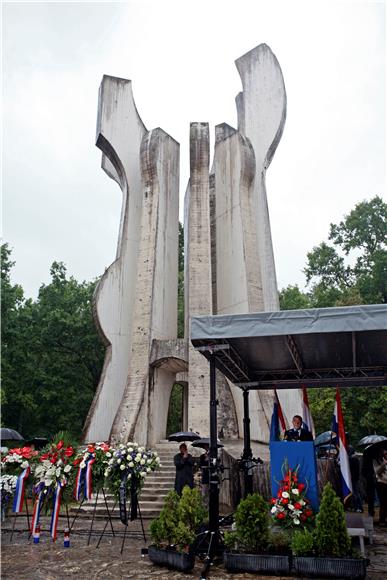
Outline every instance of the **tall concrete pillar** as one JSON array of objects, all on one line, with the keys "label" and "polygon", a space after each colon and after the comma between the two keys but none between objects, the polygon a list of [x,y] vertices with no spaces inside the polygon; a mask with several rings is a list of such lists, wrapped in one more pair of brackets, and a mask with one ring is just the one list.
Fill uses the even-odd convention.
[{"label": "tall concrete pillar", "polygon": [[[209,188],[209,127],[207,123],[191,123],[190,130],[190,173],[188,215],[188,251],[186,272],[189,291],[187,313],[189,317],[200,315],[212,314],[211,261]],[[204,436],[209,436],[209,374],[208,363],[204,357],[194,349],[189,340],[189,384],[188,407],[188,426],[198,431]]]}]

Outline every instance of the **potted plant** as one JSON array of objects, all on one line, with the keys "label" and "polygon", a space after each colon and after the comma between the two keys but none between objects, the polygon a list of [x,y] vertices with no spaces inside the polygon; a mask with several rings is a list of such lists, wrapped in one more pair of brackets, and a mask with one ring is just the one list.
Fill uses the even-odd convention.
[{"label": "potted plant", "polygon": [[289,558],[288,554],[271,553],[276,542],[270,535],[268,506],[265,500],[258,494],[252,494],[240,502],[235,514],[235,530],[225,534],[225,540],[226,550],[224,554],[224,563],[227,570],[234,571],[238,570],[247,572],[266,573],[281,575],[289,572]]},{"label": "potted plant", "polygon": [[364,578],[366,574],[366,560],[362,558],[356,558],[351,548],[351,541],[346,528],[344,508],[329,482],[324,488],[319,512],[316,518],[316,528],[312,533],[307,530],[293,534],[291,545],[293,555],[292,564],[295,572],[301,575],[309,577],[329,577],[359,579]]},{"label": "potted plant", "polygon": [[154,544],[149,546],[148,553],[150,559],[153,563],[182,571],[190,571],[195,565],[195,554],[193,548],[197,533],[206,516],[206,512],[200,492],[197,488],[191,489],[186,485],[183,489],[181,499],[175,491],[171,491],[167,496],[160,516],[151,522],[150,531]]}]

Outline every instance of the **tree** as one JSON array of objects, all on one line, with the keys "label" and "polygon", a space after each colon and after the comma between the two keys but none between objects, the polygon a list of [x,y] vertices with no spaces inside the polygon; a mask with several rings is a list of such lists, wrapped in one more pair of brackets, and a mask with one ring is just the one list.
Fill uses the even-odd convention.
[{"label": "tree", "polygon": [[12,267],[8,246],[1,250],[5,258],[2,263],[3,309],[3,342],[2,367],[4,398],[2,413],[4,424],[20,431],[25,437],[38,436],[49,436],[62,429],[68,429],[73,436],[78,438],[100,376],[104,354],[104,348],[96,332],[92,316],[91,303],[96,281],[79,283],[73,277],[67,278],[66,268],[62,262],[54,262],[51,269],[51,284],[41,286],[37,301],[24,300],[21,287],[10,285],[9,274]]},{"label": "tree", "polygon": [[311,307],[310,300],[308,295],[301,292],[297,285],[288,285],[287,287],[281,290],[279,295],[280,309],[284,310],[303,309]]},{"label": "tree", "polygon": [[[354,304],[387,303],[387,206],[380,197],[375,196],[372,200],[359,203],[340,223],[330,225],[329,239],[333,245],[323,242],[307,254],[308,263],[304,271],[306,275],[307,284],[311,286],[311,299],[312,305],[318,307],[347,305]],[[345,257],[350,257],[350,262],[346,264]]]}]

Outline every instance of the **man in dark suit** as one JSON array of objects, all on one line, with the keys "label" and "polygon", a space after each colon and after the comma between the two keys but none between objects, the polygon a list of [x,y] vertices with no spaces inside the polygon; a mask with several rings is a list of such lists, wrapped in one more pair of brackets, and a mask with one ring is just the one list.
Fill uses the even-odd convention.
[{"label": "man in dark suit", "polygon": [[313,437],[310,431],[302,427],[303,420],[301,416],[295,415],[292,420],[293,428],[286,431],[284,435],[284,440],[291,441],[312,441]]}]

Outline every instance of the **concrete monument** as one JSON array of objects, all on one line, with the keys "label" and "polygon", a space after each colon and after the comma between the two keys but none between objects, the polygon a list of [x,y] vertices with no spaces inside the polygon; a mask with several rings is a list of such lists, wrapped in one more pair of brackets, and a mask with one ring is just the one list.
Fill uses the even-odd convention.
[{"label": "concrete monument", "polygon": [[[107,345],[105,361],[101,379],[85,424],[84,437],[86,441],[105,439],[124,441],[133,438],[144,444],[153,445],[165,437],[170,394],[173,384],[178,381],[186,385],[184,427],[196,430],[206,437],[209,432],[209,390],[208,365],[203,357],[194,350],[189,340],[190,318],[195,315],[236,313],[279,310],[279,303],[265,183],[265,175],[281,137],[286,117],[286,95],[282,74],[277,60],[268,46],[262,44],[237,60],[236,64],[242,80],[243,92],[237,96],[238,130],[224,124],[217,126],[213,167],[209,169],[210,149],[209,127],[207,123],[190,123],[190,178],[185,197],[185,339],[177,339],[177,316],[179,145],[161,129],[147,130],[139,117],[133,98],[130,81],[104,76],[100,89],[97,134],[97,146],[103,151],[102,168],[121,187],[123,199],[116,261],[106,270],[97,288],[94,304],[95,318]],[[241,392],[218,373],[219,410],[218,415],[219,435],[226,438],[236,438],[243,433],[243,405]],[[273,402],[272,393],[253,391],[250,398],[251,439],[268,442],[269,425]],[[299,392],[280,391],[279,395],[288,418],[300,408]]]}]

